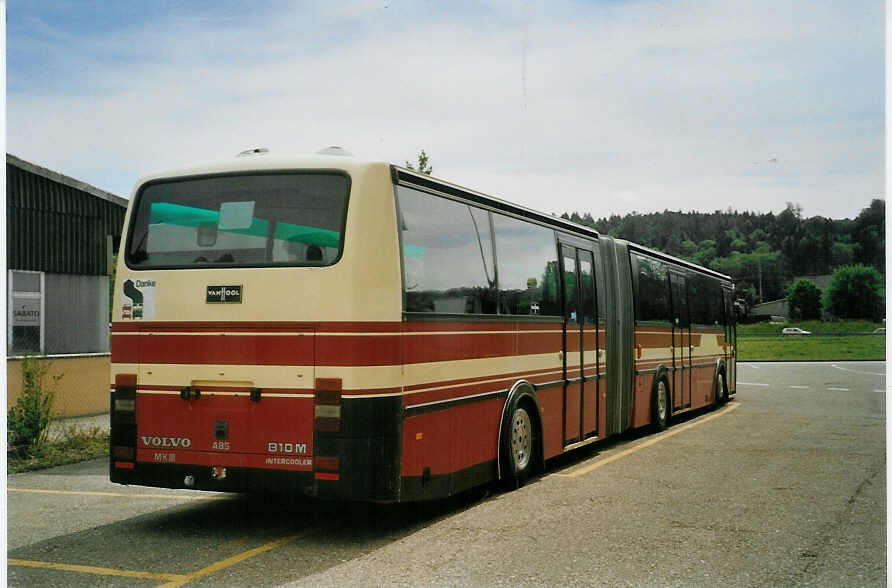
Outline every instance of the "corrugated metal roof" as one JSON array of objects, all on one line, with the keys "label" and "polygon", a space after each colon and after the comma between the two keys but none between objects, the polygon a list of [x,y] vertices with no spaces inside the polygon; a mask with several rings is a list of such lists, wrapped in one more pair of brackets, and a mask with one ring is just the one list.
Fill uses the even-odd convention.
[{"label": "corrugated metal roof", "polygon": [[65,175],[48,169],[26,161],[7,153],[7,164],[10,164],[37,175],[58,183],[65,185],[111,202],[125,208],[128,206],[128,200],[111,193]]},{"label": "corrugated metal roof", "polygon": [[68,274],[101,275],[107,273],[108,235],[116,242],[120,240],[127,203],[123,198],[7,154],[7,263],[9,269],[29,270]]}]

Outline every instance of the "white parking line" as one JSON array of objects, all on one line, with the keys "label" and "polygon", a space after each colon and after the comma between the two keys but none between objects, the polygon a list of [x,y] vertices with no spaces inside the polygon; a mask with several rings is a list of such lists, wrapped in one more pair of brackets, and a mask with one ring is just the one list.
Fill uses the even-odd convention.
[{"label": "white parking line", "polygon": [[748,386],[769,387],[770,385],[771,384],[761,383],[754,383],[742,382],[738,381],[737,384],[740,385]]},{"label": "white parking line", "polygon": [[807,389],[811,388],[809,386],[795,385],[790,385],[789,388],[796,389]]},{"label": "white parking line", "polygon": [[744,363],[743,365],[747,366],[747,367],[759,370],[761,367],[755,365],[750,363]]},{"label": "white parking line", "polygon": [[832,391],[850,391],[850,389],[849,388],[833,387],[828,387],[827,390]]},{"label": "white parking line", "polygon": [[885,377],[886,375],[885,373],[865,372],[846,368],[839,366],[835,364],[831,364],[831,367],[838,370],[850,372],[864,375],[868,375],[881,376]]}]

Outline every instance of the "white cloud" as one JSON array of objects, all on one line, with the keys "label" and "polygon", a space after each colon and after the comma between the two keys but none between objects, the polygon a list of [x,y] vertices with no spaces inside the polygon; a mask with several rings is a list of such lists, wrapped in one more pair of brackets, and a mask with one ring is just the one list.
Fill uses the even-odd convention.
[{"label": "white cloud", "polygon": [[[786,201],[801,202],[807,215],[853,216],[883,191],[882,63],[883,52],[882,3],[872,6],[873,13],[807,3],[705,3],[533,4],[495,3],[449,14],[439,9],[434,20],[417,7],[393,3],[288,5],[289,12],[256,16],[244,22],[217,16],[213,19],[175,18],[125,33],[100,33],[46,59],[71,77],[70,90],[43,90],[24,79],[11,81],[8,99],[8,151],[124,195],[139,173],[192,161],[230,156],[245,148],[263,145],[280,152],[307,153],[330,144],[344,145],[358,155],[402,163],[423,148],[432,156],[436,175],[548,212],[579,211],[599,216],[636,210],[741,208],[778,211]],[[40,40],[51,45],[64,30]]]}]

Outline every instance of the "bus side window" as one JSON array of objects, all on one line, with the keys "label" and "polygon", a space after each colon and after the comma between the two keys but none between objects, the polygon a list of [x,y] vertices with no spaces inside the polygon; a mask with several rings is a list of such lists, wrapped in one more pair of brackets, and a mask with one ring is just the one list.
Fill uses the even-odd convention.
[{"label": "bus side window", "polygon": [[574,247],[562,247],[564,286],[564,303],[565,317],[572,322],[579,322],[577,292],[577,284],[578,280],[575,254],[576,250]]},{"label": "bus side window", "polygon": [[500,295],[500,313],[514,315],[540,315],[561,316],[558,258],[554,231],[532,223],[493,213],[493,222],[495,229]]},{"label": "bus side window", "polygon": [[597,315],[600,320],[606,320],[607,313],[607,309],[605,289],[605,279],[600,251],[599,243],[595,242],[593,245],[593,252],[595,268],[596,297],[597,307]]},{"label": "bus side window", "polygon": [[400,186],[397,191],[401,220],[400,224],[403,252],[403,265],[406,311],[448,314],[495,314],[497,310],[496,276],[488,212],[471,206]]},{"label": "bus side window", "polygon": [[591,252],[583,250],[579,250],[580,281],[582,298],[581,302],[583,323],[587,325],[592,325],[596,323],[595,304],[595,293],[593,280],[594,276],[593,269],[592,256]]},{"label": "bus side window", "polygon": [[663,262],[640,255],[635,255],[633,259],[637,261],[637,321],[655,321],[665,323],[670,322],[671,316],[669,292],[668,274]]}]

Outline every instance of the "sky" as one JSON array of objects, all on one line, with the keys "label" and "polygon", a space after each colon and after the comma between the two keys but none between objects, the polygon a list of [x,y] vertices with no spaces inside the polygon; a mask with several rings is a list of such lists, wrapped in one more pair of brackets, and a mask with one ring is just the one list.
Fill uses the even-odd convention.
[{"label": "sky", "polygon": [[362,158],[403,164],[425,149],[437,177],[547,213],[580,212],[599,217],[632,212],[742,210],[779,213],[790,202],[802,205],[803,215],[853,219],[874,198],[885,198],[884,4],[880,1],[714,0],[670,1],[426,1],[328,2],[7,0],[7,152],[129,199],[136,178],[143,174],[202,161],[226,159],[247,148],[264,147],[277,154],[305,155],[335,144]]}]

